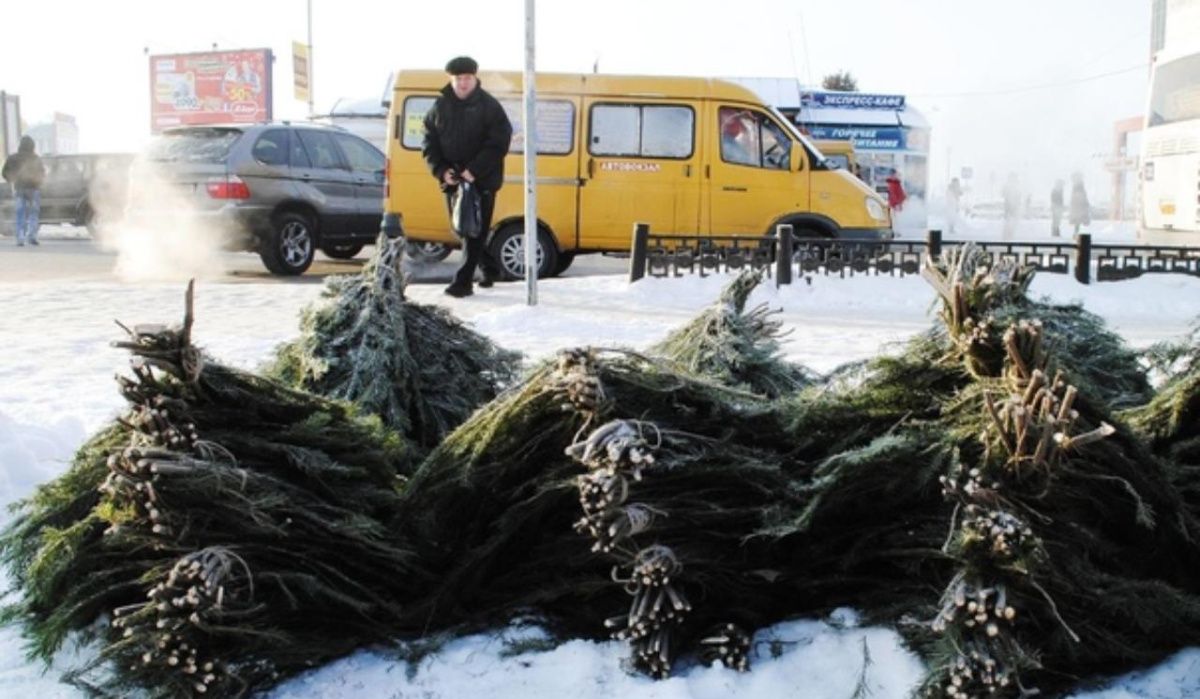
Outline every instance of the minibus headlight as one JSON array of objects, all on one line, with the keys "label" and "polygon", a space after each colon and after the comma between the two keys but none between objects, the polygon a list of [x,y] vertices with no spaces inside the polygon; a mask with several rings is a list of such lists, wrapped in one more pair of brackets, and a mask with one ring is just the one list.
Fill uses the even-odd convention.
[{"label": "minibus headlight", "polygon": [[867,196],[869,197],[865,197],[866,208],[870,217],[877,220],[886,220],[887,217],[885,209],[879,201],[873,197]]}]

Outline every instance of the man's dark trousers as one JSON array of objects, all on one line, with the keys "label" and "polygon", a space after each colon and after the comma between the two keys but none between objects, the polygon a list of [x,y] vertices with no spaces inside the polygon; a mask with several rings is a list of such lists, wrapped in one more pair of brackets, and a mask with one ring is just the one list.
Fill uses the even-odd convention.
[{"label": "man's dark trousers", "polygon": [[[464,260],[454,277],[452,285],[461,288],[471,288],[476,267],[481,267],[485,278],[495,280],[501,277],[498,265],[487,250],[488,236],[487,232],[490,228],[494,210],[495,192],[479,192],[481,204],[481,227],[484,233],[474,238],[466,238],[463,242]],[[453,191],[446,193],[447,210],[452,212],[452,203]]]}]

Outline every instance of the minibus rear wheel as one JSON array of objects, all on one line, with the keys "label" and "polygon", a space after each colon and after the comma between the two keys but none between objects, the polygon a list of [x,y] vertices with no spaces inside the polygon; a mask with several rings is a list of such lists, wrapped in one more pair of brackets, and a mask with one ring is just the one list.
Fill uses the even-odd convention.
[{"label": "minibus rear wheel", "polygon": [[558,263],[554,275],[557,276],[565,272],[573,263],[576,257],[576,252],[558,252]]},{"label": "minibus rear wheel", "polygon": [[[524,225],[522,221],[507,223],[495,232],[489,249],[505,280],[523,279],[525,274]],[[545,278],[558,274],[559,256],[557,249],[548,231],[539,227],[538,232],[538,278]]]},{"label": "minibus rear wheel", "polygon": [[433,264],[441,261],[445,259],[451,254],[452,250],[449,246],[439,243],[416,241],[410,241],[406,243],[405,251],[409,258],[418,263],[423,264]]}]

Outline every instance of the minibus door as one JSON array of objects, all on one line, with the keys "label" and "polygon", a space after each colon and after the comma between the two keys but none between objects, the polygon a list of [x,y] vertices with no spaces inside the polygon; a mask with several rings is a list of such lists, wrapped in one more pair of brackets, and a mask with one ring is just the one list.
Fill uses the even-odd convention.
[{"label": "minibus door", "polygon": [[585,102],[587,149],[581,149],[581,181],[579,211],[580,246],[585,249],[629,250],[634,223],[648,223],[652,233],[696,234],[699,220],[700,184],[696,110],[687,104],[589,100]]},{"label": "minibus door", "polygon": [[808,169],[802,146],[791,139],[786,130],[763,111],[738,106],[721,105],[710,131],[712,147],[710,189],[709,232],[713,235],[762,236],[768,233],[772,223],[788,213],[809,210]]}]

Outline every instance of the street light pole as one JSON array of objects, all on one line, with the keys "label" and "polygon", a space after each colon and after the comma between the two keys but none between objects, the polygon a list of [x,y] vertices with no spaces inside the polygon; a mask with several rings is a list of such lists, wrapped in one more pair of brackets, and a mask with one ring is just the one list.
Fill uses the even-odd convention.
[{"label": "street light pole", "polygon": [[536,193],[536,146],[537,142],[535,72],[535,0],[525,0],[525,46],[523,127],[524,131],[524,173],[525,197],[524,241],[527,306],[537,306],[537,249],[538,243]]}]

